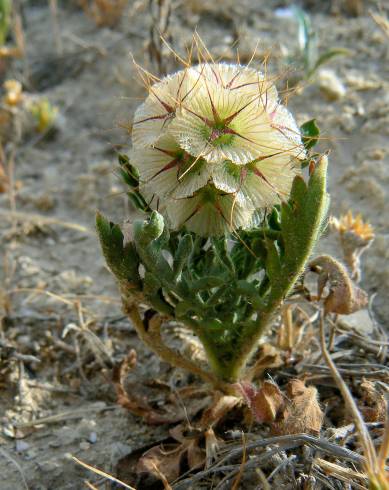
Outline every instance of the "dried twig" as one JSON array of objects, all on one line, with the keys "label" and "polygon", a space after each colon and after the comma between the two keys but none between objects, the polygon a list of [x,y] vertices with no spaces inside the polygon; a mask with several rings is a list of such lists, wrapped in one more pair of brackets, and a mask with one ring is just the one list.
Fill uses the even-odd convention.
[{"label": "dried twig", "polygon": [[260,439],[247,444],[244,449],[242,446],[233,449],[227,448],[228,454],[221,459],[218,463],[207,469],[194,475],[189,479],[182,480],[178,482],[173,486],[174,490],[182,490],[186,489],[189,482],[193,483],[201,480],[208,475],[225,471],[233,471],[234,473],[228,477],[230,478],[239,471],[240,465],[225,465],[228,461],[242,457],[244,450],[250,451],[259,448],[265,448],[274,445],[278,445],[273,449],[259,456],[250,460],[246,465],[246,470],[250,464],[253,467],[258,467],[259,463],[265,460],[273,455],[285,450],[300,447],[306,445],[332,456],[359,464],[365,464],[366,461],[364,457],[344,447],[331,443],[323,438],[319,438],[305,434],[293,434],[295,435],[278,436]]},{"label": "dried twig", "polygon": [[369,477],[370,483],[372,488],[379,488],[383,490],[389,489],[389,483],[385,475],[385,463],[381,462],[386,459],[387,454],[389,447],[389,436],[387,435],[381,448],[382,453],[378,459],[373,441],[368,431],[365,423],[355,401],[332,359],[327,349],[326,345],[324,327],[324,315],[320,315],[320,331],[321,345],[323,356],[327,364],[331,371],[332,376],[337,386],[341,393],[347,408],[353,417],[356,428],[358,432],[358,436],[366,458],[366,460],[363,466]]},{"label": "dried twig", "polygon": [[159,76],[166,75],[167,71],[166,60],[163,51],[164,44],[167,42],[171,42],[171,37],[169,33],[169,23],[172,11],[171,0],[149,0],[149,7],[151,15],[151,22],[148,46],[148,50],[150,61],[156,65],[157,71]]},{"label": "dried twig", "polygon": [[53,36],[55,40],[56,49],[58,54],[62,55],[63,51],[63,47],[59,25],[58,20],[58,4],[57,0],[49,0],[50,11],[51,13],[52,26]]},{"label": "dried twig", "polygon": [[58,218],[53,218],[46,216],[35,214],[31,214],[23,212],[11,211],[0,209],[0,215],[1,217],[14,222],[14,220],[24,222],[29,222],[37,224],[46,225],[57,225],[61,226],[65,228],[73,229],[84,233],[89,235],[93,235],[95,234],[93,230],[81,225],[74,223],[64,221]]},{"label": "dried twig", "polygon": [[87,469],[111,481],[116,483],[121,486],[129,490],[136,490],[135,488],[128,485],[120,480],[105,472],[86,463],[73,456],[72,455],[72,459],[77,463]]}]

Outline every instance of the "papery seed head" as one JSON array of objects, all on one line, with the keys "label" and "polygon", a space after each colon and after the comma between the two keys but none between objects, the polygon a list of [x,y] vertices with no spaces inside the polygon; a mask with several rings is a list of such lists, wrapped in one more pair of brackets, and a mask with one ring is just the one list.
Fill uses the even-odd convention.
[{"label": "papery seed head", "polygon": [[132,163],[139,169],[141,189],[147,197],[152,208],[158,208],[168,219],[173,230],[184,227],[203,236],[221,235],[239,228],[248,228],[259,211],[288,199],[293,179],[299,173],[300,161],[306,157],[299,129],[292,115],[279,101],[276,88],[270,79],[255,69],[237,65],[218,63],[202,63],[167,77],[151,86],[148,97],[135,113],[132,136],[133,142]]}]

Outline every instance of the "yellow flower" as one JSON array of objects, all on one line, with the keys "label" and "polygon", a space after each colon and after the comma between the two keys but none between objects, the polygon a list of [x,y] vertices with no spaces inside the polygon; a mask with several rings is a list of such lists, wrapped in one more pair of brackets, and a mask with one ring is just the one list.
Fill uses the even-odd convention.
[{"label": "yellow flower", "polygon": [[12,79],[5,81],[3,85],[5,90],[5,94],[3,98],[5,105],[12,106],[17,106],[22,102],[23,98],[22,85],[19,81]]},{"label": "yellow flower", "polygon": [[350,209],[347,214],[341,216],[339,220],[333,217],[331,223],[335,229],[341,233],[351,233],[357,235],[361,239],[367,241],[371,241],[374,237],[374,230],[370,223],[363,221],[361,214],[358,214],[354,217]]}]

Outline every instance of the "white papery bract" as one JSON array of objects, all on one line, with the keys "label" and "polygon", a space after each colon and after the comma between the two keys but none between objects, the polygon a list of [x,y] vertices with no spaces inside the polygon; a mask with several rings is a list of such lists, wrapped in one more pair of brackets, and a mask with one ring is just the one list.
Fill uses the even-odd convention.
[{"label": "white papery bract", "polygon": [[258,212],[288,199],[294,177],[300,170],[300,163],[306,156],[299,129],[291,113],[280,103],[276,88],[270,79],[255,69],[238,65],[219,63],[203,63],[168,76],[151,86],[148,97],[135,113],[132,135],[133,145],[131,161],[139,170],[141,189],[149,200],[151,207],[156,208],[165,215],[172,229],[186,228],[202,236],[217,236],[239,229],[246,229],[253,225],[253,218],[258,216]]}]

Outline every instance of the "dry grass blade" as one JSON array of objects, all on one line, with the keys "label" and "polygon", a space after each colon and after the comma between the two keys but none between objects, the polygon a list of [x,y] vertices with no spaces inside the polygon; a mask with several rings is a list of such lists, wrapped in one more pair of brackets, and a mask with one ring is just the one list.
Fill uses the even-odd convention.
[{"label": "dry grass blade", "polygon": [[385,34],[389,39],[389,21],[387,18],[380,14],[372,12],[369,12],[372,18]]},{"label": "dry grass blade", "polygon": [[49,4],[51,15],[53,36],[55,40],[56,48],[58,55],[62,54],[63,50],[63,46],[61,36],[61,34],[58,21],[58,4],[57,0],[49,0]]},{"label": "dry grass blade", "polygon": [[116,483],[129,490],[136,490],[134,487],[130,486],[118,479],[109,474],[86,463],[73,456],[72,455],[72,459],[77,463],[87,469],[111,481]]},{"label": "dry grass blade", "polygon": [[98,490],[98,488],[88,481],[86,479],[84,482],[87,487],[92,490]]},{"label": "dry grass blade", "polygon": [[82,225],[75,223],[67,222],[57,218],[52,218],[45,216],[37,214],[30,214],[21,212],[4,210],[0,209],[0,216],[10,221],[17,220],[24,222],[30,222],[39,225],[58,225],[67,228],[76,230],[85,233],[89,235],[93,235],[94,233],[92,230]]},{"label": "dry grass blade", "polygon": [[85,417],[88,413],[92,412],[96,412],[109,410],[113,410],[117,409],[117,405],[109,407],[104,404],[106,403],[96,402],[95,406],[83,409],[68,411],[45,417],[38,418],[27,422],[13,424],[15,428],[19,429],[47,424],[56,423],[66,420],[76,419]]},{"label": "dry grass blade", "polygon": [[350,480],[355,479],[362,480],[363,483],[367,483],[368,479],[367,475],[364,473],[357,472],[349,468],[324,460],[320,458],[316,458],[313,462],[314,466],[319,466],[322,471],[327,474],[345,482],[352,485],[356,488],[361,489],[367,488]]},{"label": "dry grass blade", "polygon": [[270,484],[269,483],[263,471],[259,468],[257,468],[256,471],[261,481],[263,488],[263,490],[271,490]]},{"label": "dry grass blade", "polygon": [[389,455],[389,405],[387,405],[386,421],[385,426],[382,444],[381,445],[378,457],[378,463],[382,473],[386,472],[385,471],[386,460],[388,459]]},{"label": "dry grass blade", "polygon": [[[365,424],[361,414],[348,388],[331,358],[326,345],[324,327],[324,314],[320,315],[320,331],[321,345],[323,356],[330,370],[334,380],[343,397],[346,407],[353,417],[356,428],[358,432],[358,436],[366,458],[366,463],[363,465],[370,479],[370,485],[372,489],[383,490],[389,489],[389,482],[385,475],[384,464],[378,459],[373,442]],[[384,439],[383,452],[387,450],[388,443]]]},{"label": "dry grass blade", "polygon": [[169,23],[172,10],[171,1],[169,0],[149,0],[149,7],[151,15],[151,22],[148,45],[147,47],[149,55],[150,61],[155,64],[157,70],[159,75],[166,75],[168,68],[166,65],[166,60],[163,51],[164,45],[169,44],[165,41],[167,40],[171,41],[171,37],[169,31]]},{"label": "dry grass blade", "polygon": [[235,479],[231,488],[231,490],[238,490],[242,477],[247,459],[246,444],[245,436],[242,432],[242,437],[243,451],[241,465],[238,473]]},{"label": "dry grass blade", "polygon": [[153,466],[156,473],[157,473],[161,480],[164,486],[164,489],[167,490],[173,490],[166,477],[155,464]]}]

